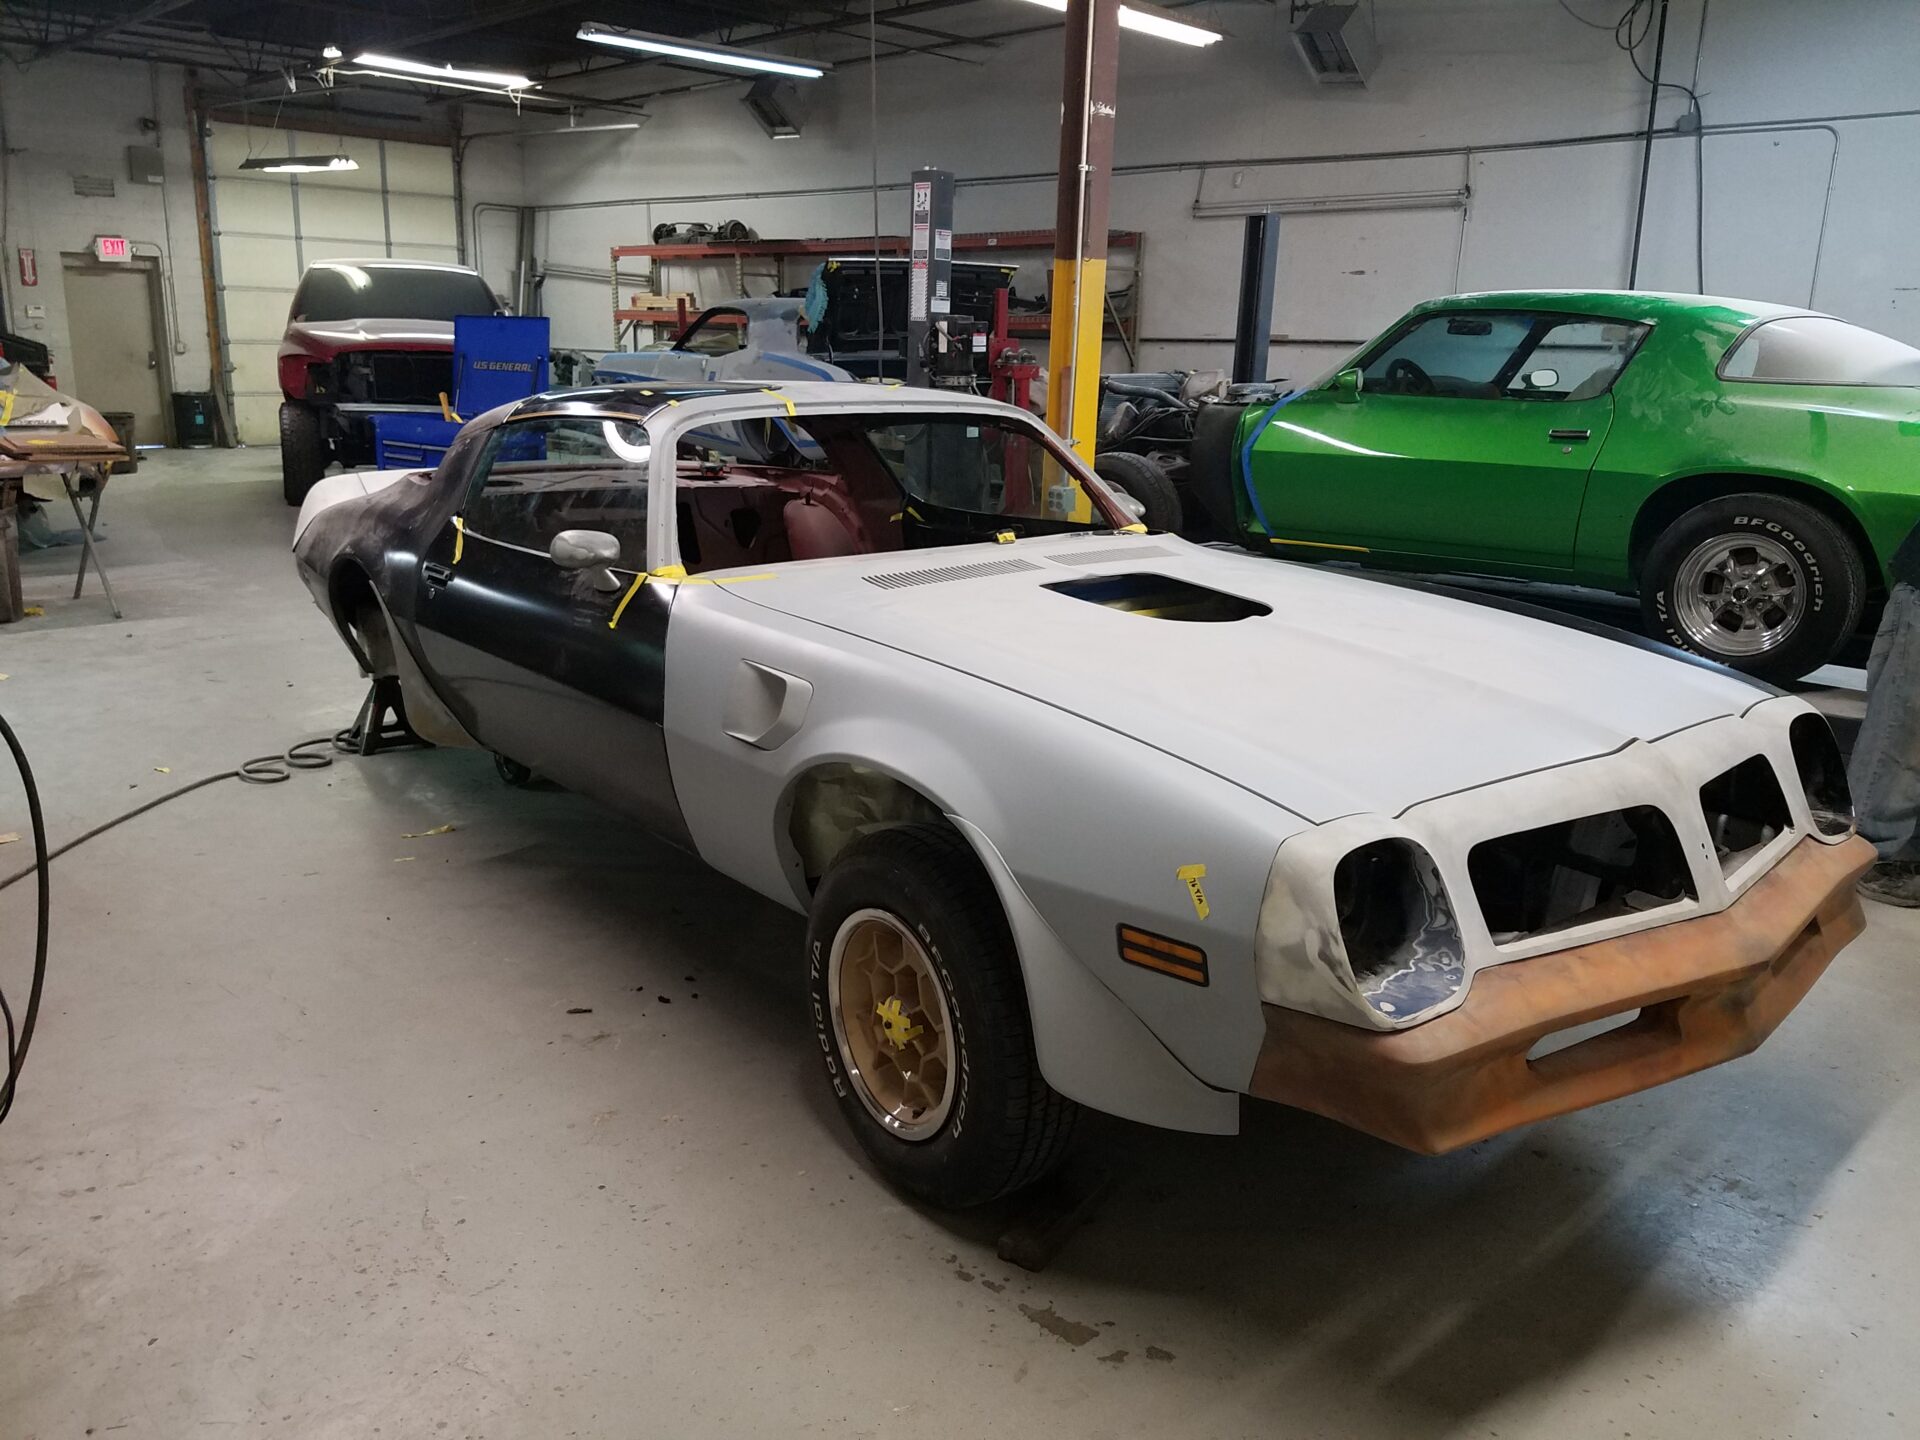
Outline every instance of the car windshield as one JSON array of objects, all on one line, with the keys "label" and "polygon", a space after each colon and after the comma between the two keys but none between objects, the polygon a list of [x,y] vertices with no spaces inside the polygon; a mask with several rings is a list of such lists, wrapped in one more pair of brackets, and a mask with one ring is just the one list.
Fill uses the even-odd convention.
[{"label": "car windshield", "polygon": [[499,309],[495,296],[479,275],[459,270],[420,266],[326,262],[311,266],[301,281],[292,305],[292,319],[305,322],[332,322],[360,319],[411,319],[449,322],[461,315],[492,315]]},{"label": "car windshield", "polygon": [[987,416],[889,414],[803,417],[796,422],[819,447],[825,468],[845,474],[878,464],[900,494],[904,512],[918,525],[952,540],[984,537],[1013,523],[1018,532],[1039,534],[1110,528],[1130,522],[1093,495],[1040,437],[1028,429]]},{"label": "car windshield", "polygon": [[1720,369],[1723,379],[1856,386],[1920,386],[1920,350],[1887,337],[1828,316],[1794,316],[1764,322],[1749,330],[1729,351]]}]

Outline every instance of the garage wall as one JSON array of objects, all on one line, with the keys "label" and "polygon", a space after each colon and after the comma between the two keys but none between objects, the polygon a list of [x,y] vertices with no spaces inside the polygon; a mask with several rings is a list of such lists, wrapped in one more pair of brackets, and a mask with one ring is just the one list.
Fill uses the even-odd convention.
[{"label": "garage wall", "polygon": [[[1279,201],[1465,187],[1465,203],[1284,217],[1272,373],[1299,377],[1322,370],[1416,299],[1457,288],[1626,284],[1647,90],[1607,33],[1582,27],[1552,0],[1378,0],[1382,67],[1366,89],[1315,86],[1290,47],[1283,6],[1220,4],[1205,11],[1232,39],[1202,52],[1124,33],[1113,225],[1145,231],[1144,364],[1223,365],[1228,361],[1241,222],[1195,211],[1237,197]],[[1920,189],[1911,183],[1920,134],[1920,18],[1911,0],[1718,0],[1706,14],[1696,79],[1710,133],[1656,142],[1639,284],[1817,305],[1920,344],[1914,268]],[[860,65],[817,84],[813,114],[800,141],[768,142],[739,103],[740,85],[653,101],[654,120],[640,133],[524,140],[526,199],[540,208],[536,237],[557,344],[598,349],[609,344],[607,246],[643,240],[656,220],[741,218],[766,235],[857,234],[870,228],[867,69]],[[959,173],[962,229],[1051,226],[1062,44],[1058,31],[1001,44],[985,68],[921,57],[878,66],[882,177],[899,182],[914,165],[943,164]],[[1673,0],[1665,74],[1693,85],[1704,0]],[[670,285],[724,294],[731,267],[672,271]],[[895,183],[881,196],[884,228],[904,231],[904,192]],[[623,74],[626,93],[679,78],[658,68]],[[1611,19],[1619,3],[1567,0],[1579,13]],[[1685,97],[1667,91],[1659,112],[1665,126],[1687,109]],[[1043,266],[1022,272],[1021,289],[1045,290]],[[1697,177],[1705,226],[1695,231]]]},{"label": "garage wall", "polygon": [[[213,122],[208,137],[217,287],[231,367],[235,423],[242,444],[277,444],[280,395],[275,362],[295,285],[306,264],[323,259],[390,257],[456,262],[460,256],[451,149],[430,144],[309,134]],[[358,171],[294,175],[241,171],[241,162],[254,156],[337,151],[356,159]]]},{"label": "garage wall", "polygon": [[[50,346],[56,375],[71,373],[71,347],[60,253],[88,251],[96,234],[122,235],[134,240],[137,254],[153,257],[161,266],[173,386],[184,391],[209,389],[208,356],[183,73],[178,67],[62,55],[23,68],[0,66],[0,142],[8,152],[0,177],[0,294],[4,294],[7,328]],[[135,184],[128,177],[126,146],[157,144],[164,154],[164,184]],[[39,284],[22,285],[16,252],[24,247],[36,252]]]}]

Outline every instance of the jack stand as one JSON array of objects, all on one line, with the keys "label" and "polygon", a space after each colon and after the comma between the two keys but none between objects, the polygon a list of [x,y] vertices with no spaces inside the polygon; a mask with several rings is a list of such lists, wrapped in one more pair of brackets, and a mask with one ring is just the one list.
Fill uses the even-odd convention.
[{"label": "jack stand", "polygon": [[374,678],[366,698],[348,734],[351,748],[364,757],[395,748],[424,748],[428,743],[414,731],[407,720],[403,696],[397,676],[379,676]]}]

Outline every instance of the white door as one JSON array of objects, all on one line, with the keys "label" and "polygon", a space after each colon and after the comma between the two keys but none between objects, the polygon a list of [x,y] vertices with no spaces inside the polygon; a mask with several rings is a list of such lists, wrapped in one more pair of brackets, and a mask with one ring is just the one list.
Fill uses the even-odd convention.
[{"label": "white door", "polygon": [[[216,122],[211,125],[208,146],[219,304],[232,380],[235,425],[242,443],[277,444],[280,399],[276,358],[294,288],[306,264],[320,259],[387,257],[455,262],[460,258],[451,151],[444,146],[272,130]],[[358,162],[358,170],[294,175],[240,170],[243,159],[265,155],[345,153]]]}]

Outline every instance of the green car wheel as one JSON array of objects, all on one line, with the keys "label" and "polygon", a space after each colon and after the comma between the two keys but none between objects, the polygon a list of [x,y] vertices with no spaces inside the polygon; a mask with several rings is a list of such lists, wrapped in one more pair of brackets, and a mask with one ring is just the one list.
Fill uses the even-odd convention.
[{"label": "green car wheel", "polygon": [[1687,511],[1664,532],[1649,553],[1642,578],[1642,611],[1650,631],[1671,643],[1759,677],[1779,681],[1792,680],[1823,664],[1858,623],[1866,589],[1864,565],[1856,547],[1830,519],[1805,504],[1769,494],[1739,494],[1711,501]]}]

